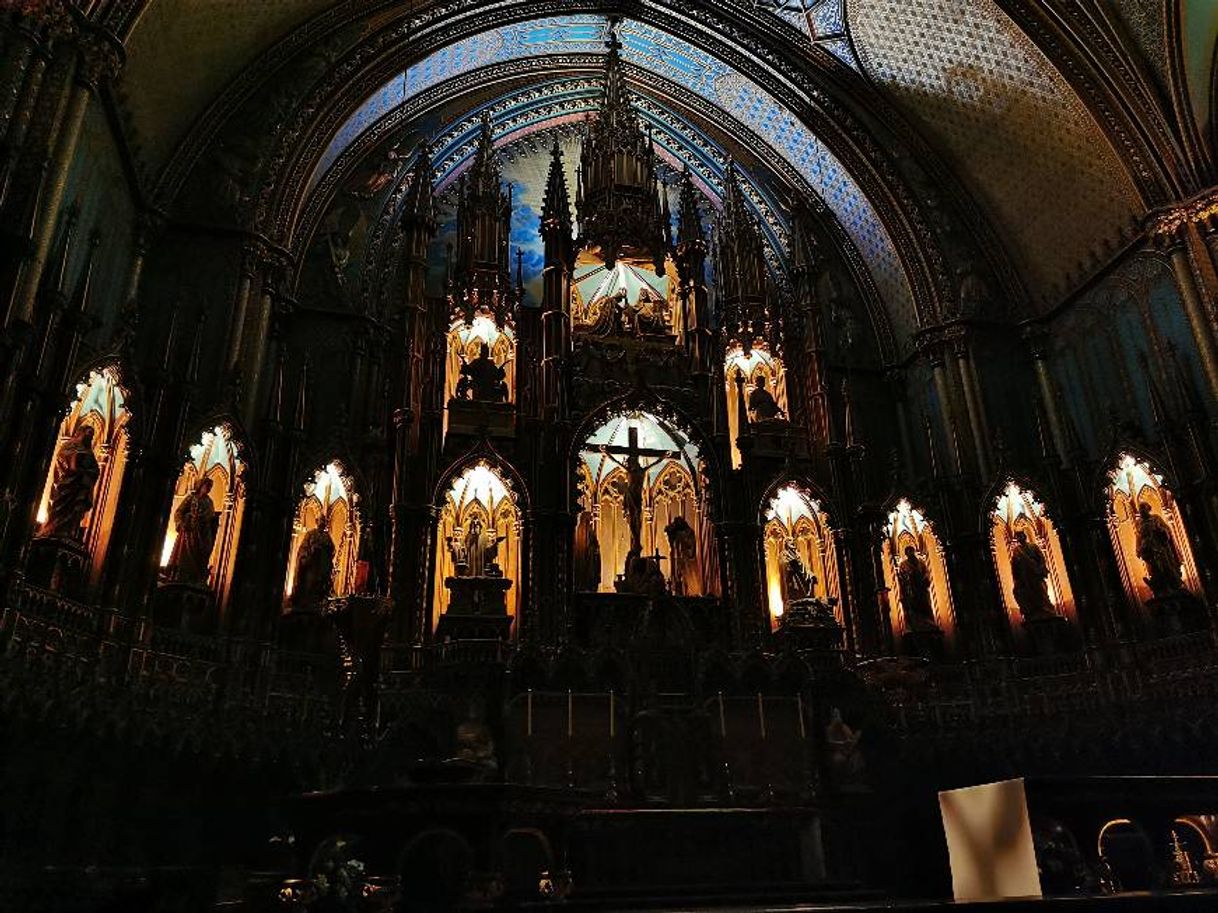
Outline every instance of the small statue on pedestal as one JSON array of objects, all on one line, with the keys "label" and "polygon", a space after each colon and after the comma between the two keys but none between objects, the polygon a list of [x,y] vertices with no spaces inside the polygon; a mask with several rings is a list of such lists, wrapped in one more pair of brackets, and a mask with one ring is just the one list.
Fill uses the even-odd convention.
[{"label": "small statue on pedestal", "polygon": [[782,561],[787,603],[813,598],[816,579],[799,552],[794,538],[789,536],[785,541],[782,556]]},{"label": "small statue on pedestal", "polygon": [[926,563],[920,558],[912,545],[907,545],[904,551],[905,556],[898,566],[896,573],[901,604],[904,612],[907,629],[911,631],[938,630],[938,626],[935,620],[931,599],[931,579]]},{"label": "small statue on pedestal", "polygon": [[1010,553],[1010,566],[1012,575],[1014,599],[1025,621],[1047,618],[1055,614],[1048,590],[1048,580],[1049,570],[1046,558],[1041,548],[1029,540],[1025,531],[1020,530],[1015,533],[1016,542]]},{"label": "small statue on pedestal", "polygon": [[319,516],[313,529],[307,532],[299,544],[292,600],[293,609],[297,611],[314,611],[332,594],[335,548],[323,516]]},{"label": "small statue on pedestal", "polygon": [[751,422],[756,423],[777,421],[785,418],[785,413],[778,404],[773,395],[767,388],[767,382],[765,377],[760,374],[754,379],[754,386],[748,395],[747,406]]},{"label": "small statue on pedestal", "polygon": [[93,428],[83,423],[61,446],[56,455],[46,521],[39,531],[39,536],[79,541],[82,535],[82,524],[92,508],[94,501],[94,488],[100,475],[100,468],[92,450]]},{"label": "small statue on pedestal", "polygon": [[213,485],[212,478],[202,478],[180,504],[174,514],[176,537],[168,566],[170,577],[177,582],[204,585],[208,582],[211,555],[218,530],[219,518],[210,495]]},{"label": "small statue on pedestal", "polygon": [[665,532],[669,543],[672,593],[678,596],[699,596],[701,591],[697,554],[697,542],[695,532],[683,516],[679,515],[666,525]]},{"label": "small statue on pedestal", "polygon": [[1145,583],[1157,598],[1178,593],[1183,590],[1180,556],[1167,523],[1153,511],[1149,503],[1143,502],[1139,504],[1135,530],[1137,556],[1143,561],[1146,570]]},{"label": "small statue on pedestal", "polygon": [[508,399],[509,393],[506,382],[506,370],[492,360],[489,344],[484,341],[480,343],[480,354],[472,360],[462,364],[455,392],[456,398],[484,402],[501,403]]},{"label": "small statue on pedestal", "polygon": [[466,558],[467,576],[478,577],[502,577],[503,573],[497,563],[499,544],[507,537],[496,534],[493,528],[485,527],[479,516],[474,516],[470,521],[463,545]]}]

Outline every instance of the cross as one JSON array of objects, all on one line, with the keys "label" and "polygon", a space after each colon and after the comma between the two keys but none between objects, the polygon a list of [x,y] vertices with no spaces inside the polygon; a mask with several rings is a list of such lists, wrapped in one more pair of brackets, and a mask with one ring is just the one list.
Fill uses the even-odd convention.
[{"label": "cross", "polygon": [[[607,455],[618,454],[637,457],[657,457],[655,461],[644,468],[648,468],[663,459],[668,458],[675,458],[680,454],[674,451],[640,447],[638,442],[639,436],[639,428],[631,424],[628,428],[628,441],[626,446],[609,444],[601,446],[600,450]],[[622,465],[620,461],[614,459],[615,464]]]}]

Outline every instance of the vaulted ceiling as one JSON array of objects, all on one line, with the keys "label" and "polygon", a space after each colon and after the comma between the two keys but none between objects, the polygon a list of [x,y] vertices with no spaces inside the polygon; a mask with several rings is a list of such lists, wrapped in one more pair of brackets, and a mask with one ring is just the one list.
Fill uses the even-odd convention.
[{"label": "vaulted ceiling", "polygon": [[[753,141],[758,163],[770,158],[772,167],[755,171],[755,203],[777,240],[785,235],[781,198],[794,182],[823,201],[867,266],[877,291],[905,335],[917,328],[915,299],[922,298],[899,232],[917,232],[840,153],[843,142],[864,159],[875,154],[856,133],[834,144],[765,86],[777,86],[828,110],[875,112],[875,121],[908,133],[915,152],[880,149],[899,157],[930,149],[999,240],[1031,308],[1050,307],[1114,248],[1153,202],[1146,199],[1147,180],[1113,141],[1113,130],[1078,84],[1077,67],[1054,63],[1015,11],[1024,4],[1005,0],[725,0],[714,5],[740,27],[734,35],[713,31],[688,1],[636,0],[625,4],[624,53],[643,113],[675,160],[692,161],[711,197],[734,138]],[[128,38],[128,60],[116,89],[146,181],[154,186],[201,123],[217,119],[220,100],[256,68],[269,86],[281,61],[305,55],[315,58],[319,75],[418,11],[430,23],[447,14],[438,3],[379,0],[148,0]],[[603,48],[604,15],[592,12],[548,18],[520,3],[514,19],[430,49],[427,56],[405,59],[338,120],[307,182],[316,186],[367,135],[384,129],[397,111],[466,92],[459,79],[475,74],[507,78],[493,68],[533,59],[531,74],[466,106],[467,113],[489,104],[504,137],[582,113],[592,97],[578,84]],[[1187,94],[1200,125],[1208,123],[1218,6],[1203,0],[1182,0],[1174,33],[1163,0],[1118,0],[1116,7],[1130,45],[1140,50],[1146,70],[1170,80],[1171,38],[1185,24],[1179,57],[1188,73]],[[729,58],[721,49],[762,40],[797,49],[801,60]],[[458,167],[469,146],[461,123],[441,125],[451,140],[447,166]],[[650,23],[651,9],[682,21],[682,38]],[[912,180],[908,192],[925,203],[934,191]],[[546,109],[535,95],[547,86],[560,93]],[[929,186],[943,170],[916,168]],[[615,4],[577,2],[570,7],[590,10]]]}]

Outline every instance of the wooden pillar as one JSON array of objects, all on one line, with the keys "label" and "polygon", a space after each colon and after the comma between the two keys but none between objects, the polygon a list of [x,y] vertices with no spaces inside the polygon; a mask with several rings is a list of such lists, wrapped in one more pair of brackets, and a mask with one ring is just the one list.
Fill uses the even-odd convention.
[{"label": "wooden pillar", "polygon": [[118,58],[113,45],[99,37],[81,44],[76,52],[79,56],[72,79],[69,84],[62,118],[45,178],[34,229],[32,248],[16,294],[11,303],[6,323],[22,322],[28,323],[32,320],[35,302],[49,255],[87,107],[100,79],[116,67]]}]

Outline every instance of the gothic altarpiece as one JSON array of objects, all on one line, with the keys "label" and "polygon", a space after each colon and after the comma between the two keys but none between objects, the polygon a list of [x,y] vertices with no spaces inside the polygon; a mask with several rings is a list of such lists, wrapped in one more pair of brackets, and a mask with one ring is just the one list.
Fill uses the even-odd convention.
[{"label": "gothic altarpiece", "polygon": [[331,462],[314,472],[312,479],[304,485],[304,493],[297,507],[289,552],[289,565],[284,587],[285,603],[292,611],[317,611],[327,598],[346,596],[356,590],[360,544],[361,522],[354,480],[339,462]]},{"label": "gothic altarpiece", "polygon": [[[943,546],[932,522],[907,500],[901,499],[889,514],[881,549],[884,582],[887,589],[891,623],[894,639],[912,644],[920,640],[929,642],[932,651],[936,642],[950,646],[954,638],[956,618]],[[912,652],[922,652],[922,647],[913,647]]]}]

